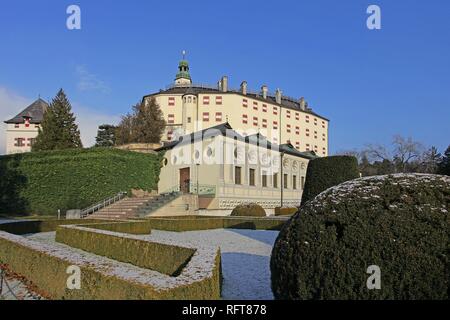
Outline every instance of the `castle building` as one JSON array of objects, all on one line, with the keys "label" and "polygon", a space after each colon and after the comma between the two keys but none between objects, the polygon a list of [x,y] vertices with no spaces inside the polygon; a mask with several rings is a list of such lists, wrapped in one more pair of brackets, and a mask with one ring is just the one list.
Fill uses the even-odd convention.
[{"label": "castle building", "polygon": [[278,144],[292,144],[298,151],[312,151],[319,156],[327,156],[329,152],[328,142],[329,136],[329,120],[313,111],[303,97],[296,99],[283,95],[281,90],[277,89],[274,94],[270,94],[267,85],[261,86],[260,92],[251,92],[246,81],[242,82],[239,89],[233,89],[229,87],[228,77],[223,76],[215,86],[192,83],[188,61],[184,59],[180,61],[174,83],[163,90],[143,97],[144,103],[154,98],[162,110],[167,125],[162,138],[163,142],[170,142],[183,135],[195,132],[227,122],[238,132],[244,136],[260,133],[264,135],[270,142]]},{"label": "castle building", "polygon": [[46,109],[48,108],[48,104],[40,98],[34,102],[10,120],[4,121],[6,124],[6,154],[13,154],[17,153],[30,152],[33,144],[38,134],[38,131]]},{"label": "castle building", "polygon": [[227,215],[239,204],[256,203],[262,206],[269,215],[274,213],[276,207],[288,207],[299,206],[305,182],[308,162],[316,157],[328,155],[328,119],[316,113],[309,107],[304,98],[295,99],[283,95],[279,88],[274,94],[270,94],[267,86],[263,85],[260,92],[251,92],[248,88],[247,82],[243,81],[239,89],[233,89],[229,87],[228,77],[223,76],[216,86],[193,84],[188,63],[184,58],[180,62],[174,83],[163,90],[143,97],[144,104],[154,99],[160,107],[166,122],[166,127],[162,138],[163,146],[156,151],[165,151],[157,190],[161,194],[169,194],[175,192],[182,194],[172,204],[158,209],[155,215],[189,214]]}]

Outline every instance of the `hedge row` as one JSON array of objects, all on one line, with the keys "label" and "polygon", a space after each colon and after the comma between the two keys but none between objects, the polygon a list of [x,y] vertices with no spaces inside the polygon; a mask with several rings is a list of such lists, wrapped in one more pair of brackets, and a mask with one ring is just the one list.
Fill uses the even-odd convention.
[{"label": "hedge row", "polygon": [[229,228],[240,229],[267,230],[281,230],[286,221],[285,219],[269,218],[239,217],[187,217],[181,218],[179,217],[175,218],[169,217],[171,218],[148,218],[142,222],[149,225],[151,229],[179,232],[188,231]]},{"label": "hedge row", "polygon": [[[187,263],[195,252],[195,250],[178,246],[170,245],[131,238],[124,236],[113,235],[93,230],[88,228],[94,225],[87,225],[87,228],[83,228],[68,226],[61,226],[57,228],[56,237],[56,241],[73,247],[118,261],[132,264],[136,266],[153,270],[172,276],[178,275],[182,269]],[[133,223],[138,224],[146,225],[141,223]]]},{"label": "hedge row", "polygon": [[275,210],[275,216],[289,216],[295,214],[299,209],[296,207],[286,207],[280,208],[282,207],[276,207]]},{"label": "hedge row", "polygon": [[75,219],[71,220],[34,220],[20,221],[5,223],[0,224],[0,231],[3,231],[17,235],[21,235],[28,234],[55,231],[58,226],[63,225],[70,225],[84,223],[82,224],[91,223],[98,223],[98,220],[80,219]]},{"label": "hedge row", "polygon": [[83,208],[121,191],[128,191],[133,188],[146,190],[150,191],[157,188],[158,179],[160,170],[160,156],[106,148],[91,148],[93,149],[53,151],[0,156],[0,213],[24,215],[28,214],[51,215],[56,214],[59,208],[63,212],[69,209]]},{"label": "hedge row", "polygon": [[[35,242],[18,236],[0,231],[0,263],[5,264],[11,269],[30,280],[39,288],[45,288],[47,294],[54,299],[72,299],[83,300],[106,299],[112,300],[135,299],[162,299],[166,300],[177,299],[219,299],[221,287],[220,258],[220,251],[216,252],[211,272],[198,277],[192,282],[164,288],[156,287],[144,282],[141,278],[131,279],[124,276],[111,274],[110,269],[100,265],[92,265],[85,261],[68,256],[59,254],[53,251],[47,252],[35,249]],[[67,285],[68,274],[66,273],[68,266],[77,265],[81,271],[81,290],[68,290]]]}]

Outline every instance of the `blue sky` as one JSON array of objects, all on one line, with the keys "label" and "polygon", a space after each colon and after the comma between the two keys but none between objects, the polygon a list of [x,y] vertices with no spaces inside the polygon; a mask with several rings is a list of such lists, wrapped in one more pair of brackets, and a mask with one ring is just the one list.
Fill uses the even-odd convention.
[{"label": "blue sky", "polygon": [[[0,115],[2,119],[15,114],[21,103],[35,99],[40,94],[46,99],[52,98],[61,86],[66,90],[79,117],[82,134],[88,142],[94,139],[96,122],[115,121],[144,95],[158,90],[173,82],[181,50],[187,50],[194,82],[215,84],[222,75],[228,75],[232,86],[237,87],[242,80],[247,80],[251,89],[257,90],[265,83],[272,92],[278,87],[287,95],[295,97],[304,96],[315,111],[331,120],[330,133],[331,152],[362,147],[367,143],[388,144],[394,134],[411,136],[427,145],[435,145],[442,151],[450,142],[450,2],[445,0],[419,1],[350,0],[346,1],[317,0],[303,1],[174,1],[104,0],[72,1],[52,0],[30,1],[17,0],[13,1],[0,0]],[[81,6],[82,29],[70,31],[66,27],[66,9],[71,3]],[[366,26],[366,9],[371,4],[379,5],[382,13],[382,30],[368,30]]]}]

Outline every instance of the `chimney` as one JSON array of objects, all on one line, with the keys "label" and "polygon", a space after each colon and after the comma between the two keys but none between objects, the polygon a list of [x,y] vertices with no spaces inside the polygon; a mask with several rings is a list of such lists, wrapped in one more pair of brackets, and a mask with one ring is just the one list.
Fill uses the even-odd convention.
[{"label": "chimney", "polygon": [[263,85],[261,88],[262,95],[264,99],[267,99],[268,89],[267,85]]},{"label": "chimney", "polygon": [[243,95],[246,95],[247,93],[247,82],[245,81],[243,81],[240,86],[240,90]]},{"label": "chimney", "polygon": [[227,76],[223,76],[221,79],[221,89],[223,92],[227,92],[228,90],[228,78]]},{"label": "chimney", "polygon": [[275,97],[276,103],[281,104],[282,98],[282,92],[278,87],[275,93]]},{"label": "chimney", "polygon": [[307,110],[306,109],[306,102],[304,98],[305,97],[301,97],[299,100],[300,109],[303,111]]}]

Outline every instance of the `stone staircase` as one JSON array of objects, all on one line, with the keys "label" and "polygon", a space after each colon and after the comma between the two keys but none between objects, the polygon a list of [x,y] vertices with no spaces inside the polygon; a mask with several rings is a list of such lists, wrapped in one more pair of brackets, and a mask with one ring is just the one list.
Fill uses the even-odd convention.
[{"label": "stone staircase", "polygon": [[139,198],[126,198],[97,211],[86,218],[91,219],[102,219],[106,220],[129,219],[139,217],[143,217],[149,214],[153,211],[163,206],[178,197],[179,193],[169,193],[171,194],[158,195]]},{"label": "stone staircase", "polygon": [[182,194],[178,192],[172,192],[174,193],[170,193],[156,196],[152,199],[153,200],[148,202],[144,205],[140,207],[136,210],[136,213],[138,217],[144,217],[149,215],[154,211],[164,206],[177,198]]}]

